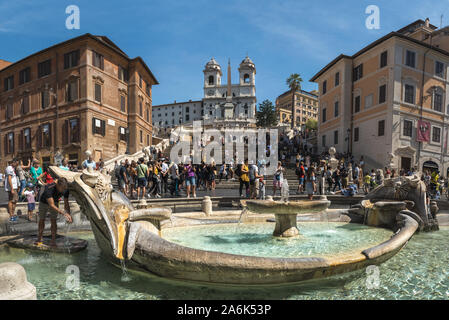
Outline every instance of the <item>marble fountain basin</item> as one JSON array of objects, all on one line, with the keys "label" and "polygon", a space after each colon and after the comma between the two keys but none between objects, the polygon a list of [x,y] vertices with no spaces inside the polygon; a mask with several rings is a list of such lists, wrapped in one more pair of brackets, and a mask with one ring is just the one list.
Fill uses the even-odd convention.
[{"label": "marble fountain basin", "polygon": [[[391,237],[367,246],[345,253],[327,256],[291,257],[278,257],[256,256],[215,251],[183,245],[163,237],[165,228],[176,228],[176,218],[174,224],[161,222],[171,217],[171,210],[167,208],[148,207],[142,211],[137,209],[119,192],[112,189],[109,184],[110,179],[98,173],[87,172],[79,173],[70,173],[55,167],[49,167],[56,177],[67,177],[71,191],[80,205],[82,211],[89,219],[97,243],[105,258],[116,266],[126,264],[127,268],[147,272],[165,278],[178,280],[230,285],[250,285],[287,284],[357,270],[373,264],[379,264],[390,258],[404,246],[418,228],[418,224],[412,217],[399,213],[396,217],[398,228],[396,233],[391,232]],[[319,212],[329,207],[330,203],[327,199],[319,199],[315,201],[281,203],[276,201],[253,202],[249,200],[245,202],[247,209],[262,213],[273,213],[279,220],[288,217],[286,224],[280,223],[283,227],[291,225],[285,230],[279,230],[280,235],[297,232],[296,221],[297,214]],[[200,220],[208,223],[212,226],[218,222],[211,216]],[[184,238],[194,227],[193,223],[182,230]],[[213,234],[210,238],[216,241]]]},{"label": "marble fountain basin", "polygon": [[283,238],[287,238],[296,237],[300,235],[297,225],[297,214],[305,214],[318,213],[327,210],[331,203],[324,195],[317,200],[282,201],[264,200],[240,200],[243,207],[252,212],[260,214],[274,214],[276,223],[275,228],[273,232],[273,236]]}]

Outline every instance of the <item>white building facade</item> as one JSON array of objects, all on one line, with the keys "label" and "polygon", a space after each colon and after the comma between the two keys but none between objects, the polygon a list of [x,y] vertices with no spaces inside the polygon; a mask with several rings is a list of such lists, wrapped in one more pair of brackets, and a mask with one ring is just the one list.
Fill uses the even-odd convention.
[{"label": "white building facade", "polygon": [[240,64],[238,69],[239,75],[239,83],[235,84],[231,83],[231,74],[230,62],[228,66],[228,82],[222,85],[222,71],[221,67],[213,57],[207,64],[203,70],[204,78],[203,88],[204,92],[204,97],[200,100],[184,102],[175,102],[171,104],[158,105],[152,106],[152,118],[154,130],[172,128],[182,125],[187,126],[192,125],[192,121],[202,120],[204,126],[219,128],[236,128],[255,127],[256,121],[256,94],[255,81],[256,69],[254,64],[250,58],[246,57]]}]

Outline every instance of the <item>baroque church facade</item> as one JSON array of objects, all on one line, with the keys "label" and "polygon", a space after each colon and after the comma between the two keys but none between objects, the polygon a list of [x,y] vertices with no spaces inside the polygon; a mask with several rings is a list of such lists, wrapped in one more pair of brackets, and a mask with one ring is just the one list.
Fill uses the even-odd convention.
[{"label": "baroque church facade", "polygon": [[223,75],[221,67],[213,57],[207,64],[203,70],[204,76],[204,94],[203,101],[205,126],[212,123],[217,126],[224,127],[250,127],[255,126],[256,120],[255,116],[256,110],[256,94],[255,81],[256,69],[254,64],[250,58],[246,57],[240,64],[238,69],[239,75],[239,83],[235,84],[231,84],[231,66],[229,61],[227,72],[227,83],[222,85],[222,77]]},{"label": "baroque church facade", "polygon": [[214,58],[207,62],[203,71],[204,77],[203,90],[204,88],[204,97],[199,101],[176,102],[163,105],[154,105],[152,108],[152,119],[153,125],[156,131],[162,129],[166,131],[170,128],[175,128],[181,125],[186,126],[192,125],[192,122],[201,120],[204,127],[223,128],[251,128],[256,126],[256,94],[255,81],[256,69],[252,60],[247,56],[240,64],[238,69],[239,77],[239,81],[236,85],[231,83],[231,66],[229,61],[227,71],[227,82],[222,81],[223,75],[222,68]]}]

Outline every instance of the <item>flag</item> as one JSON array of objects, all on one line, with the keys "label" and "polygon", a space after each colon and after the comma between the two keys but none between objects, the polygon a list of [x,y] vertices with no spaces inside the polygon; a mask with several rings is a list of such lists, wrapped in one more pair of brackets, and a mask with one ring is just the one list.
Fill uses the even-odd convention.
[{"label": "flag", "polygon": [[431,126],[430,122],[421,120],[418,120],[417,135],[417,141],[420,142],[430,142],[430,132]]}]

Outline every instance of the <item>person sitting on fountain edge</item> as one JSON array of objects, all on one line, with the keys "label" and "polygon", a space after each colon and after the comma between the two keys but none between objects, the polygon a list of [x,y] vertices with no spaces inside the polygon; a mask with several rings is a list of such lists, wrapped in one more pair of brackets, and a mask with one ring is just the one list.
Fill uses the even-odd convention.
[{"label": "person sitting on fountain edge", "polygon": [[[67,181],[65,178],[58,178],[55,183],[46,185],[45,189],[40,198],[39,207],[39,215],[38,238],[35,244],[42,247],[43,241],[43,233],[45,226],[45,221],[47,212],[50,212],[51,229],[51,239],[50,246],[56,247],[57,219],[58,213],[64,216],[68,223],[72,223],[72,218],[70,214],[69,197],[69,193]],[[59,201],[62,195],[64,198],[64,207],[65,211],[59,209]]]}]

